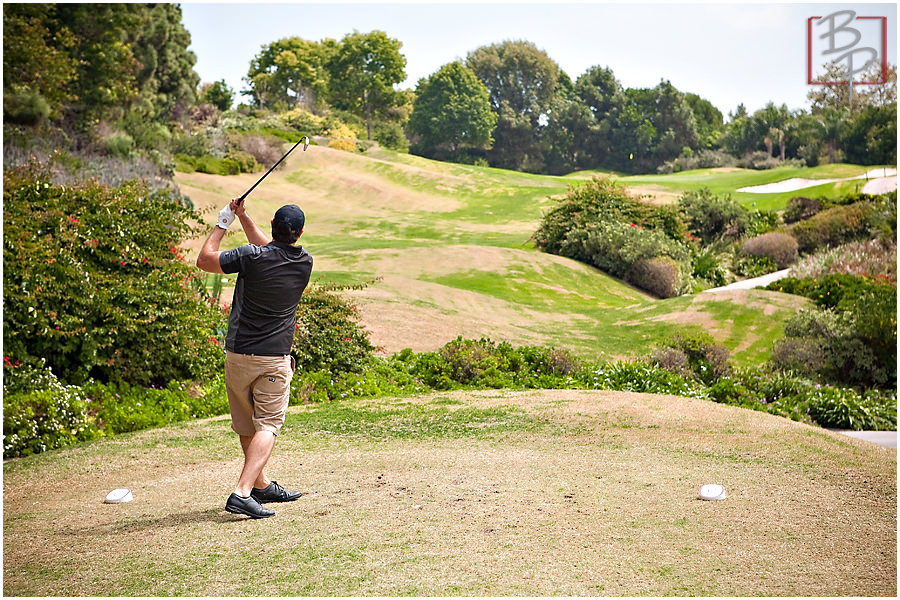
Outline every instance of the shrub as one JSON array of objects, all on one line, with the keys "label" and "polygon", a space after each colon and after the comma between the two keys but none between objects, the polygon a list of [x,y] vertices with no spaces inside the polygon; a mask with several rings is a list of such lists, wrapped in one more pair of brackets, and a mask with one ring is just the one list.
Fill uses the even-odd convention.
[{"label": "shrub", "polygon": [[639,260],[633,263],[626,276],[626,280],[660,298],[668,298],[677,296],[682,287],[679,265],[672,259],[668,257],[659,257]]},{"label": "shrub", "polygon": [[588,388],[629,391],[641,393],[667,394],[693,398],[706,398],[706,392],[704,387],[689,379],[643,361],[618,361],[610,363],[606,363],[588,371],[583,378]]},{"label": "shrub", "polygon": [[801,252],[808,253],[827,246],[835,246],[862,238],[871,238],[872,232],[877,230],[884,219],[878,208],[874,203],[866,202],[859,202],[846,206],[836,206],[818,213],[809,219],[795,225],[790,232],[797,241]]},{"label": "shrub", "polygon": [[50,105],[40,93],[29,89],[9,94],[4,94],[3,101],[3,109],[4,123],[10,123],[29,126],[36,126],[47,121],[51,113]]},{"label": "shrub", "polygon": [[825,367],[825,353],[820,343],[814,339],[806,338],[784,338],[775,342],[770,360],[774,368],[783,372],[795,372],[807,377],[813,377],[819,375]]},{"label": "shrub", "polygon": [[789,224],[808,219],[817,214],[823,209],[823,204],[821,200],[798,196],[790,199],[782,216],[784,223]]},{"label": "shrub", "polygon": [[728,273],[722,265],[722,258],[714,246],[702,246],[695,248],[692,260],[693,270],[692,276],[708,284],[706,287],[717,287],[726,285],[728,282]]},{"label": "shrub", "polygon": [[857,296],[846,294],[837,305],[836,310],[801,311],[785,323],[784,329],[786,338],[797,338],[821,345],[826,360],[821,373],[830,380],[849,385],[892,389],[896,387],[897,357],[896,288],[890,285],[875,285]]},{"label": "shrub", "polygon": [[359,325],[356,307],[338,293],[352,288],[335,285],[312,285],[304,293],[298,308],[297,323],[294,338],[294,353],[298,370],[326,371],[332,374],[359,371],[364,367],[374,349],[364,328]]},{"label": "shrub", "polygon": [[897,274],[897,250],[896,241],[890,240],[873,239],[859,242],[852,242],[833,248],[827,248],[805,257],[792,267],[791,275],[799,279],[810,278],[821,278],[829,274],[845,274],[876,277],[882,276],[895,281]]},{"label": "shrub", "polygon": [[729,196],[722,198],[715,195],[706,187],[696,191],[685,192],[679,199],[678,204],[691,233],[708,243],[720,238],[736,238],[741,236],[749,223],[749,212]]},{"label": "shrub", "polygon": [[241,150],[249,154],[260,164],[268,168],[275,164],[284,154],[283,141],[279,138],[262,134],[256,133],[254,134],[243,135],[238,138],[238,143]]},{"label": "shrub", "polygon": [[784,278],[768,285],[766,289],[799,295],[809,298],[818,306],[824,308],[842,308],[867,292],[879,289],[885,286],[895,286],[895,283],[885,276],[874,278],[835,273],[826,275],[820,279],[810,278],[799,279],[792,277]]},{"label": "shrub", "polygon": [[704,383],[710,385],[719,379],[726,376],[731,372],[730,359],[730,353],[726,347],[715,343],[712,337],[704,332],[682,332],[672,336],[659,346],[658,350],[663,349],[674,349],[684,354],[687,360],[687,366],[692,375]]},{"label": "shrub", "polygon": [[[587,256],[576,256],[565,251],[563,247],[572,244],[566,240],[570,236],[582,236],[589,229],[617,224],[637,229],[655,231],[675,241],[685,241],[687,231],[676,210],[671,207],[656,207],[630,197],[620,183],[610,178],[596,177],[589,181],[569,188],[565,197],[543,216],[539,227],[532,238],[538,248],[545,252],[566,256],[592,264]],[[660,254],[642,257],[651,258]]]},{"label": "shrub", "polygon": [[132,137],[126,133],[122,132],[114,132],[103,140],[103,147],[108,154],[119,157],[124,158],[129,156],[134,146],[134,141]]},{"label": "shrub", "polygon": [[[667,293],[674,289],[674,296],[689,289],[690,251],[686,244],[668,237],[660,230],[645,229],[637,226],[613,221],[592,223],[581,229],[574,229],[568,232],[559,247],[558,254],[586,262],[616,277],[625,278],[631,274],[638,278],[643,275],[651,276],[651,268],[656,273],[667,269],[660,281],[646,280],[649,284],[662,284],[658,288]],[[677,271],[666,261],[656,263],[669,266],[641,268],[633,273],[633,268],[636,263],[665,257],[676,263]],[[674,272],[677,282],[665,290],[661,289]]]},{"label": "shrub", "polygon": [[742,253],[758,257],[769,257],[779,269],[784,269],[798,260],[798,243],[792,236],[783,233],[769,232],[746,241],[741,248]]},{"label": "shrub", "polygon": [[656,168],[658,173],[665,174],[695,169],[710,168],[732,167],[737,164],[737,160],[731,155],[720,150],[702,150],[695,155],[687,156],[682,155],[671,161],[667,161],[662,165]]},{"label": "shrub", "polygon": [[809,403],[810,416],[822,427],[855,430],[890,430],[896,428],[896,396],[885,396],[869,392],[861,396],[852,390],[824,387],[816,391]]},{"label": "shrub", "polygon": [[341,138],[330,140],[327,147],[334,149],[351,152],[357,152],[357,144],[355,139]]},{"label": "shrub", "polygon": [[667,347],[659,347],[652,350],[651,357],[651,363],[658,367],[681,376],[691,378],[694,374],[689,364],[687,354],[680,349]]},{"label": "shrub", "polygon": [[36,367],[13,363],[10,359],[4,358],[3,428],[3,446],[4,458],[34,454],[92,439],[99,435],[88,414],[89,400],[79,387],[63,385],[41,360]]},{"label": "shrub", "polygon": [[226,160],[230,160],[236,163],[239,173],[242,172],[250,173],[259,170],[260,165],[252,154],[239,150],[231,150],[226,156]]},{"label": "shrub", "polygon": [[207,376],[221,365],[222,351],[214,335],[224,316],[196,287],[196,269],[186,264],[178,248],[182,239],[199,231],[200,216],[183,206],[181,197],[163,191],[153,192],[135,181],[113,189],[93,182],[72,186],[54,186],[36,168],[11,170],[4,174],[3,341],[5,354],[15,360],[36,365],[41,357],[65,383],[83,383],[89,376],[104,381],[116,380],[144,384]]},{"label": "shrub", "polygon": [[735,245],[732,253],[730,266],[731,270],[735,275],[752,278],[768,274],[778,270],[778,267],[774,260],[766,256],[754,256],[741,253]]}]

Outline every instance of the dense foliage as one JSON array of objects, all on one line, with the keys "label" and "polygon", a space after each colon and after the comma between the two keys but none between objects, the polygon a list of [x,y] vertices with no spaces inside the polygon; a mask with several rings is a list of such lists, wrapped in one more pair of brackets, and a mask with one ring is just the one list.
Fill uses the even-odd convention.
[{"label": "dense foliage", "polygon": [[34,364],[43,359],[65,383],[81,383],[91,377],[104,381],[119,381],[137,384],[164,383],[172,379],[205,377],[214,373],[222,351],[214,334],[222,321],[222,311],[197,291],[195,269],[185,263],[178,246],[200,217],[180,203],[180,196],[150,189],[136,182],[114,188],[90,182],[73,187],[49,184],[47,174],[23,169],[4,173],[3,303],[4,353],[14,360]]}]

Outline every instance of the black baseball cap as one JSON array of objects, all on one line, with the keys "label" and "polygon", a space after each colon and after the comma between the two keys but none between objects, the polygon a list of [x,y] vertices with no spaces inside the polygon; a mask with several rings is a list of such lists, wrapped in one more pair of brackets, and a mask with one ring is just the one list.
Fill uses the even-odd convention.
[{"label": "black baseball cap", "polygon": [[285,205],[277,210],[273,218],[272,223],[273,227],[280,225],[286,225],[294,234],[298,234],[303,230],[305,223],[305,216],[303,211],[296,205]]}]

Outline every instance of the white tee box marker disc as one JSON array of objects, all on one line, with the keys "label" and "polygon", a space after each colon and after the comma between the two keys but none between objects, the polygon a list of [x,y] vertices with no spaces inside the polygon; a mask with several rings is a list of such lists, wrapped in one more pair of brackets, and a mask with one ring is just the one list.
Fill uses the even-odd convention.
[{"label": "white tee box marker disc", "polygon": [[129,502],[133,500],[132,492],[126,488],[120,488],[112,491],[105,497],[104,503],[120,503]]},{"label": "white tee box marker disc", "polygon": [[722,500],[726,498],[726,492],[723,486],[716,484],[709,484],[701,487],[698,495],[698,499],[711,501],[716,500]]}]

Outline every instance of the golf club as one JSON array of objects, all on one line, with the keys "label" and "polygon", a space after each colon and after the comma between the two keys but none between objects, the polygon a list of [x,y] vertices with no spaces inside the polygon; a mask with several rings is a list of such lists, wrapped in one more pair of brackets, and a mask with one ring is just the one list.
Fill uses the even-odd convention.
[{"label": "golf club", "polygon": [[249,194],[284,160],[298,145],[303,144],[303,150],[306,151],[309,145],[310,141],[308,136],[305,136],[295,144],[270,168],[264,174],[257,182],[238,198],[238,205],[240,205]]}]

